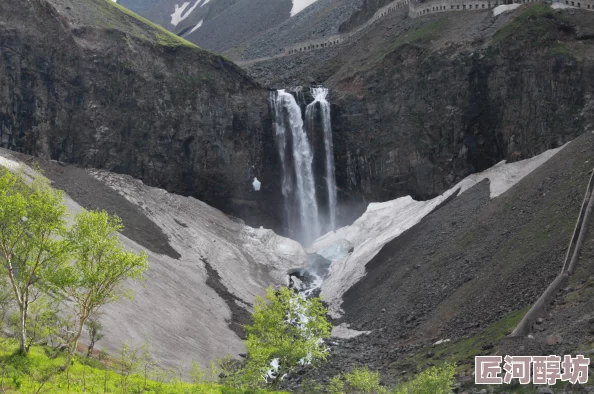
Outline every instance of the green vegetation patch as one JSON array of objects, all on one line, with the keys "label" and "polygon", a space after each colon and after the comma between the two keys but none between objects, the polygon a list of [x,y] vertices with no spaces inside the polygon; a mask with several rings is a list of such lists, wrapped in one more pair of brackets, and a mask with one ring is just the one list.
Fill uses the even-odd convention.
[{"label": "green vegetation patch", "polygon": [[513,36],[525,42],[534,43],[541,42],[551,37],[556,31],[557,22],[561,21],[560,17],[555,12],[555,11],[545,4],[538,3],[528,7],[510,22],[497,31],[493,38],[494,42],[498,42],[503,41]]},{"label": "green vegetation patch", "polygon": [[76,358],[67,372],[61,372],[59,368],[65,361],[66,353],[58,353],[49,347],[33,346],[27,356],[18,355],[18,342],[10,339],[0,339],[0,392],[47,393],[150,393],[187,394],[194,393],[223,394],[260,393],[265,391],[255,390],[245,391],[206,381],[194,383],[181,381],[179,370],[163,370],[146,377],[141,370],[135,371],[128,369],[129,364],[114,360],[106,359],[102,363],[93,359]]},{"label": "green vegetation patch", "polygon": [[[434,346],[430,345],[422,349],[412,357],[396,362],[395,366],[402,365],[412,365],[422,370],[436,363],[436,359],[440,362],[455,363],[458,365],[458,371],[464,371],[470,366],[474,366],[474,357],[485,353],[484,347],[494,345],[500,340],[510,333],[521,320],[529,308],[528,307],[510,313],[488,327],[481,333],[469,338]],[[430,353],[434,354],[430,357],[426,357]]]},{"label": "green vegetation patch", "polygon": [[430,41],[438,37],[440,32],[447,28],[449,23],[448,19],[445,17],[441,17],[440,19],[425,23],[398,36],[394,40],[387,44],[386,49],[379,52],[372,60],[371,58],[367,68],[372,68],[371,65],[384,59],[388,55],[404,44],[414,44],[421,45]]},{"label": "green vegetation patch", "polygon": [[426,23],[413,30],[409,31],[403,35],[399,36],[392,44],[392,50],[399,46],[405,43],[420,43],[428,41],[433,39],[437,37],[439,32],[447,28],[448,24],[448,19],[444,17],[432,22]]}]

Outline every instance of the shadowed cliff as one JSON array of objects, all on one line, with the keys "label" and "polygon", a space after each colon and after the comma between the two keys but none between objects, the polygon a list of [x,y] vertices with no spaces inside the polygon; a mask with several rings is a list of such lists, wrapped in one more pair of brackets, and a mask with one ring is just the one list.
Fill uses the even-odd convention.
[{"label": "shadowed cliff", "polygon": [[[99,0],[35,0],[26,2],[7,0],[0,3],[0,93],[3,98],[0,105],[0,146],[25,153],[82,166],[99,168],[131,175],[149,184],[180,194],[193,196],[227,212],[243,218],[255,226],[275,227],[277,192],[273,185],[277,165],[268,106],[268,92],[232,63],[219,56],[209,53],[124,9],[111,1]],[[263,183],[258,194],[251,186],[255,176]]]}]

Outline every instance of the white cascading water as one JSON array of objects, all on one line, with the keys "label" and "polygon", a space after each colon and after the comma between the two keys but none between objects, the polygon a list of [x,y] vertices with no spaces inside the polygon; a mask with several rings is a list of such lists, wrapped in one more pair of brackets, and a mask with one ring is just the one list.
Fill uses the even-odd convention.
[{"label": "white cascading water", "polygon": [[[315,181],[312,168],[313,154],[305,131],[301,113],[301,109],[292,95],[284,90],[279,90],[273,94],[275,114],[275,129],[283,173],[282,189],[285,200],[285,212],[289,228],[294,231],[297,239],[304,244],[307,245],[316,239],[321,233],[315,187]],[[293,168],[290,168],[289,161],[286,157],[288,134],[292,142],[292,150]],[[297,207],[299,223],[292,222],[293,215],[291,210]],[[294,199],[291,197],[294,192]]]},{"label": "white cascading water", "polygon": [[325,157],[326,181],[328,200],[329,231],[334,231],[336,228],[337,204],[337,196],[335,170],[334,153],[331,119],[330,104],[326,98],[329,92],[327,88],[321,87],[317,87],[310,90],[315,101],[308,105],[306,111],[306,116],[309,124],[313,124],[313,120],[315,113],[315,106],[317,102],[321,107],[325,150]]}]

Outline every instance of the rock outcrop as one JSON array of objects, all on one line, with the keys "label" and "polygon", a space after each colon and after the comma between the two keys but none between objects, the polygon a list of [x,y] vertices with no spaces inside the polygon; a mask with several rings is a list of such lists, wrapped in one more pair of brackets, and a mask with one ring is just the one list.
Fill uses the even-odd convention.
[{"label": "rock outcrop", "polygon": [[[114,3],[106,0],[34,0],[26,2],[7,0],[0,4],[0,146],[25,153],[69,163],[132,175],[150,185],[183,195],[191,195],[224,211],[241,217],[254,226],[274,227],[279,191],[273,184],[277,167],[267,91],[248,77],[237,66],[221,57],[202,50],[159,27],[152,25]],[[260,191],[255,191],[252,185],[255,176],[262,184]]]}]

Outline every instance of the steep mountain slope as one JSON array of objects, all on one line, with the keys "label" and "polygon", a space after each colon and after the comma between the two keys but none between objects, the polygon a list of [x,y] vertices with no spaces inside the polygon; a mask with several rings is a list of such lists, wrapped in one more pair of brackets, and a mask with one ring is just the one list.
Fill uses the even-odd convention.
[{"label": "steep mountain slope", "polygon": [[246,67],[249,73],[263,82],[277,86],[291,86],[321,83],[331,88],[338,187],[347,195],[361,194],[369,201],[383,201],[406,195],[424,199],[440,194],[468,174],[488,168],[503,159],[516,160],[529,157],[562,144],[589,129],[594,125],[593,100],[594,46],[591,41],[594,13],[560,11],[538,4],[494,17],[491,10],[472,12],[446,13],[413,19],[407,17],[406,9],[399,10],[362,31],[340,46],[285,57]]},{"label": "steep mountain slope", "polygon": [[358,27],[366,23],[373,16],[376,11],[392,2],[392,0],[363,0],[360,6],[357,11],[352,14],[350,18],[341,25],[339,29],[339,33],[349,32],[354,30]]},{"label": "steep mountain slope", "polygon": [[[592,292],[592,265],[594,257],[592,239],[593,223],[571,285],[561,293],[556,305],[535,330],[536,340],[522,338],[511,342],[504,338],[560,271],[594,164],[594,134],[588,133],[571,142],[541,166],[503,194],[490,199],[494,185],[484,181],[454,198],[449,199],[414,226],[387,244],[365,267],[366,275],[345,293],[342,306],[344,314],[339,321],[350,325],[352,329],[371,332],[349,340],[340,341],[333,349],[333,361],[315,375],[332,376],[358,363],[382,371],[388,381],[398,380],[420,368],[450,360],[457,362],[461,378],[471,380],[474,366],[473,357],[480,354],[568,354],[580,354],[588,349],[594,338],[589,322],[594,314],[589,298]],[[552,341],[547,337],[556,334],[567,341]],[[380,229],[390,218],[376,224]]]},{"label": "steep mountain slope", "polygon": [[[237,45],[241,44],[262,32],[277,25],[290,18],[292,5],[289,0],[239,0],[231,6],[207,19],[200,19],[194,24],[189,21],[178,26],[176,32],[191,41],[205,48],[221,53]],[[200,27],[196,27],[199,23]]]},{"label": "steep mountain slope", "polygon": [[156,0],[149,2],[134,0],[118,0],[120,4],[179,35],[186,38],[202,47],[219,53],[231,47],[240,43],[256,34],[280,23],[290,17],[293,6],[292,0],[192,0],[188,1],[162,0]]},{"label": "steep mountain slope", "polygon": [[[165,30],[149,24],[123,8],[105,0],[37,0],[27,1],[8,0],[0,2],[0,93],[4,99],[0,102],[0,146],[47,158],[131,175],[151,185],[184,195],[191,195],[216,207],[244,218],[256,226],[274,227],[280,193],[271,181],[277,177],[276,155],[268,110],[268,92],[248,77],[238,67],[222,58],[200,49]],[[255,176],[263,183],[260,191],[255,191],[252,185]]]},{"label": "steep mountain slope", "polygon": [[360,5],[362,0],[319,0],[294,16],[268,28],[258,35],[251,37],[229,47],[225,54],[234,60],[239,59],[250,59],[273,55],[284,51],[284,48],[294,43],[310,39],[330,36],[338,33],[341,24],[347,21]]},{"label": "steep mountain slope", "polygon": [[[352,24],[365,17],[370,11],[372,15],[377,4],[368,4],[365,9],[357,12],[363,0],[204,0],[175,1],[171,0],[154,0],[147,2],[136,0],[119,0],[118,3],[198,45],[203,48],[219,53],[227,52],[228,56],[234,59],[259,57],[275,54],[285,46],[309,38],[326,36],[337,33],[343,23]],[[353,12],[357,14],[352,21]]]},{"label": "steep mountain slope", "polygon": [[150,187],[130,177],[97,170],[85,170],[0,149],[0,166],[19,172],[32,173],[31,166],[41,167],[53,186],[66,192],[66,205],[73,215],[84,209],[97,209],[121,216],[126,229],[120,238],[128,249],[148,252],[150,268],[143,283],[129,283],[135,298],[102,307],[99,319],[103,325],[105,337],[100,344],[116,355],[124,343],[135,346],[150,342],[156,361],[163,367],[181,369],[185,375],[194,360],[206,368],[213,359],[229,356],[235,357],[244,352],[242,324],[247,324],[256,295],[263,295],[268,286],[287,285],[287,274],[289,270],[302,268],[306,262],[305,252],[297,242],[279,236],[268,230],[251,228],[196,199],[168,193],[164,190]]}]

